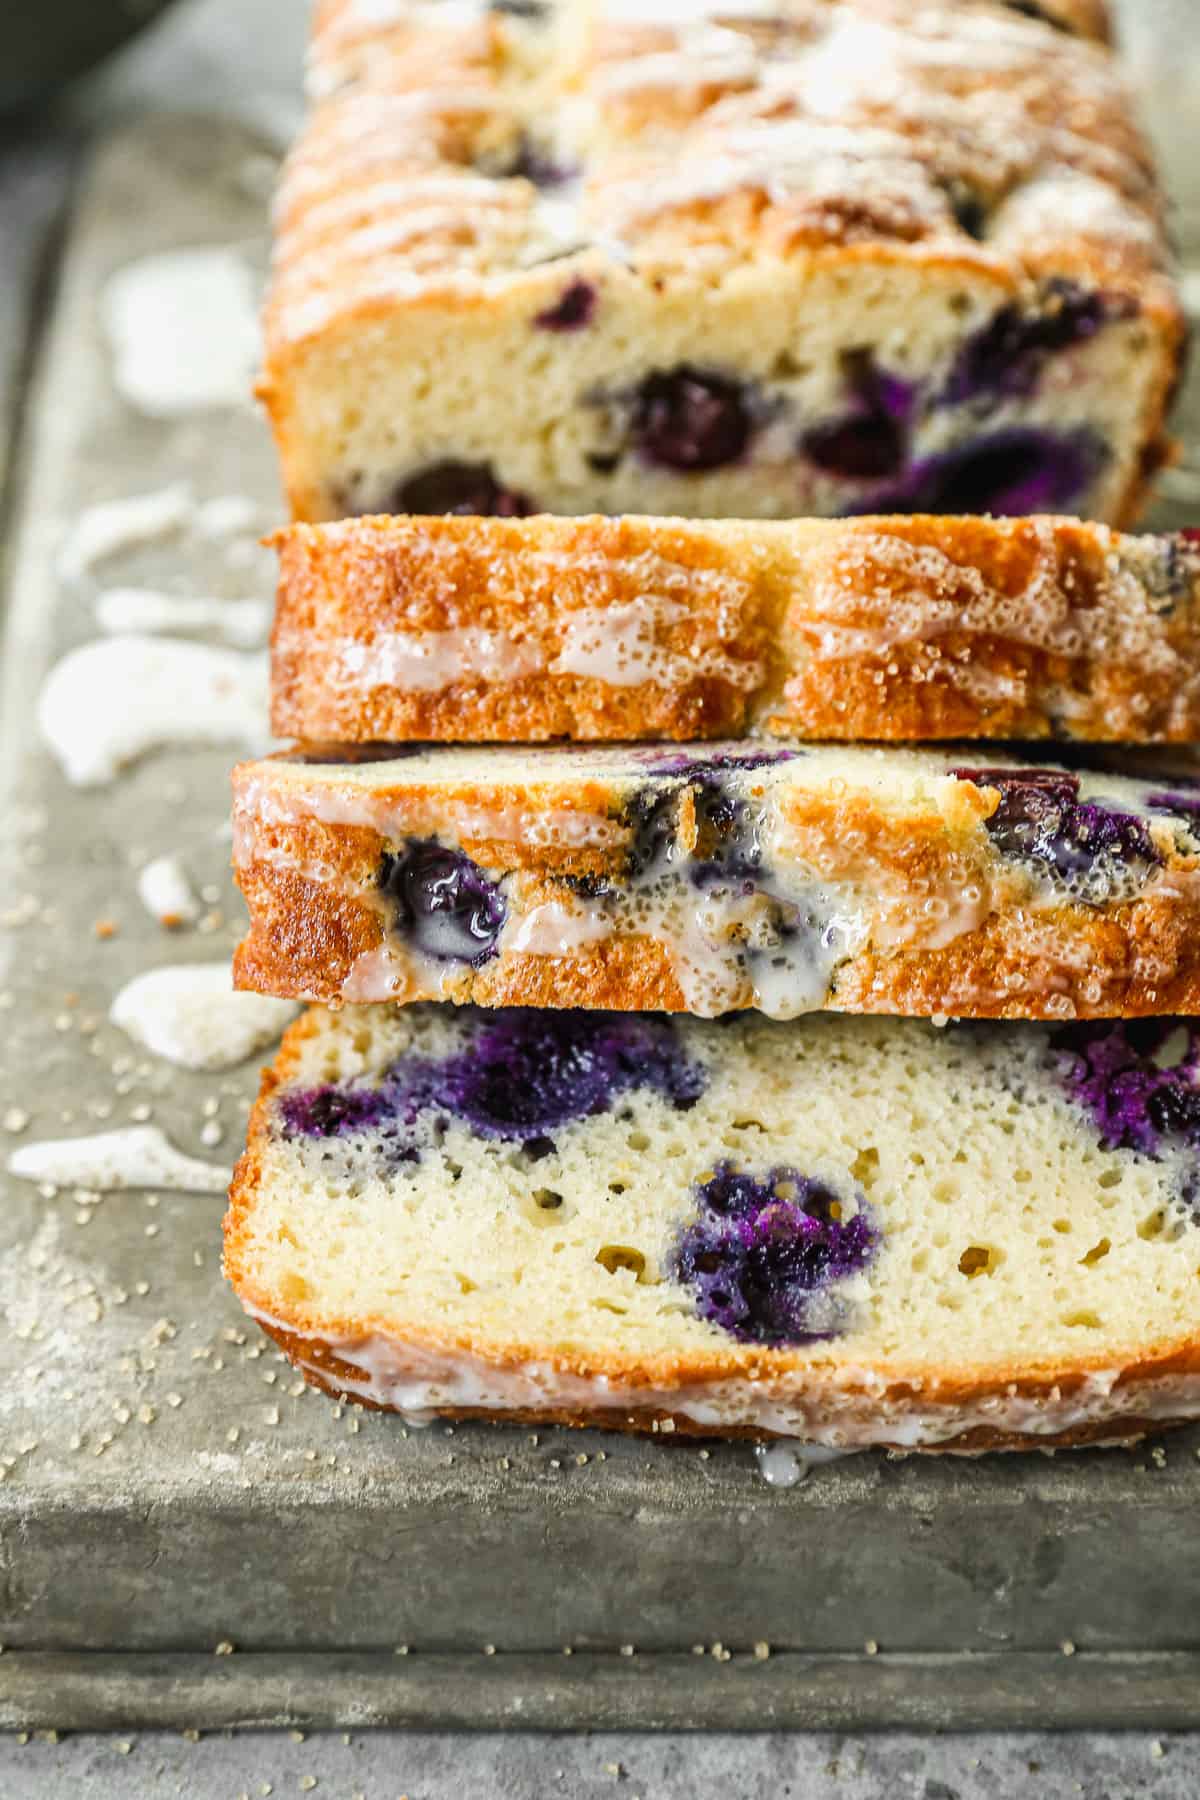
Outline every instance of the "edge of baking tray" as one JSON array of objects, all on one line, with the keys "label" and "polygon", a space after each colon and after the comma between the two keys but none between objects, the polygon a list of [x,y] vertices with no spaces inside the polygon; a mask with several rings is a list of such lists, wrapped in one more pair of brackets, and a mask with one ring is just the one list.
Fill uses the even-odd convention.
[{"label": "edge of baking tray", "polygon": [[[718,1645],[718,1656],[671,1652],[626,1657],[618,1653],[396,1656],[379,1653],[134,1654],[21,1652],[0,1657],[0,1728],[89,1730],[167,1727],[446,1728],[547,1730],[812,1728],[846,1730],[904,1727],[948,1730],[1113,1728],[1183,1730],[1200,1723],[1200,1653],[1027,1653],[819,1656],[775,1652],[765,1659],[749,1651],[727,1655]],[[1054,1682],[1054,1717],[1048,1719],[1045,1695]]]}]

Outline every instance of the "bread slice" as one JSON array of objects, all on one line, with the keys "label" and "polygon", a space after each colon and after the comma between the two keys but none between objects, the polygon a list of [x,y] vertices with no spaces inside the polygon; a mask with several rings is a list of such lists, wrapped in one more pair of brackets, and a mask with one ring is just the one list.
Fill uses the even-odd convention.
[{"label": "bread slice", "polygon": [[921,740],[977,736],[1185,742],[1200,739],[1200,533],[1135,539],[1077,521],[908,518],[753,523],[648,519],[503,519],[395,517],[296,527],[276,535],[281,564],[272,658],[273,724],[277,735],[318,742],[688,739],[756,734],[837,740]]},{"label": "bread slice", "polygon": [[634,0],[573,0],[479,8],[397,2],[382,8],[326,7],[313,51],[318,102],[281,185],[261,393],[272,420],[294,517],[311,520],[382,511],[787,517],[899,512],[1072,512],[1127,525],[1168,448],[1163,423],[1185,340],[1151,156],[1116,60],[1102,45],[1051,27],[1094,9],[908,0],[789,0],[789,4],[643,7]]},{"label": "bread slice", "polygon": [[1200,1011],[1200,787],[1195,776],[1128,776],[1017,761],[1005,747],[926,751],[740,743],[665,748],[435,749],[350,762],[347,749],[303,751],[241,765],[235,772],[235,863],[251,922],[234,964],[237,985],[282,996],[330,1001],[442,999],[504,1005],[683,1010],[707,1016],[751,1006],[781,1017],[827,1006],[848,1012],[1058,1018]]},{"label": "bread slice", "polygon": [[965,1025],[818,1017],[783,1025],[749,1016],[719,1024],[626,1014],[374,1008],[311,1012],[291,1029],[263,1084],[225,1222],[225,1269],[243,1303],[317,1386],[397,1410],[725,1434],[789,1434],[836,1448],[980,1449],[1115,1440],[1200,1415],[1199,1031],[1175,1020],[1097,1026]]}]

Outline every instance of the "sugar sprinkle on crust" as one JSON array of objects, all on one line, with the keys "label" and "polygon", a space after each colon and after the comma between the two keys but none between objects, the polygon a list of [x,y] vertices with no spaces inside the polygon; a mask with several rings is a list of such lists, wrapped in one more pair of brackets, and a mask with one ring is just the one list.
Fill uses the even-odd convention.
[{"label": "sugar sprinkle on crust", "polygon": [[1190,742],[1200,737],[1200,549],[1187,536],[1131,538],[1076,521],[908,518],[746,523],[643,519],[402,518],[361,519],[279,532],[280,582],[273,645],[273,724],[277,735],[315,742],[611,740],[722,738],[746,733],[842,741],[991,737]]},{"label": "sugar sprinkle on crust", "polygon": [[852,1012],[1057,1019],[1200,1011],[1200,849],[1194,776],[1140,767],[1136,775],[1023,762],[1001,748],[926,751],[819,748],[745,741],[677,747],[417,750],[394,761],[345,761],[337,748],[243,764],[235,773],[235,868],[251,917],[234,969],[238,985],[288,997],[350,1002],[435,998],[493,1006],[591,1007],[720,1013],[750,1005],[783,1018],[825,1006]]}]

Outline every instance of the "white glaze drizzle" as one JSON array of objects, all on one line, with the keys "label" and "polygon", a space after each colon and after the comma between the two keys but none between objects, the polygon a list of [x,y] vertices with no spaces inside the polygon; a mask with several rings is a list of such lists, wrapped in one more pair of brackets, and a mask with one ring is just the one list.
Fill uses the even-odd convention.
[{"label": "white glaze drizzle", "polygon": [[521,642],[505,632],[467,625],[441,631],[380,633],[368,642],[355,639],[337,640],[327,648],[336,680],[347,685],[400,687],[422,692],[438,692],[469,677],[484,677],[492,681],[514,681],[541,671],[543,656],[537,644]]},{"label": "white glaze drizzle", "polygon": [[142,1125],[79,1138],[36,1142],[23,1145],[10,1155],[7,1166],[12,1175],[57,1187],[79,1187],[99,1191],[161,1187],[196,1193],[224,1193],[233,1171],[184,1155],[172,1145],[158,1126]]},{"label": "white glaze drizzle", "polygon": [[[1120,1368],[1095,1370],[1040,1395],[1023,1394],[1015,1383],[998,1382],[992,1390],[966,1398],[939,1398],[936,1380],[901,1376],[894,1381],[868,1366],[800,1367],[775,1377],[732,1376],[657,1386],[626,1383],[600,1374],[584,1375],[549,1362],[498,1364],[472,1353],[435,1350],[380,1333],[308,1333],[241,1298],[247,1314],[303,1342],[322,1343],[359,1374],[338,1377],[334,1384],[342,1393],[407,1412],[477,1409],[492,1413],[563,1410],[597,1416],[661,1410],[712,1430],[749,1429],[845,1452],[887,1445],[907,1449],[936,1448],[977,1428],[1020,1437],[1049,1438],[1101,1424],[1119,1438],[1122,1420],[1179,1421],[1200,1417],[1200,1373],[1122,1379]],[[321,1364],[291,1351],[300,1369],[321,1376]]]},{"label": "white glaze drizzle", "polygon": [[149,256],[125,266],[110,278],[101,298],[102,319],[112,347],[115,385],[130,405],[153,417],[168,418],[215,407],[245,406],[259,355],[255,294],[249,269],[238,254],[227,246],[181,249]]},{"label": "white glaze drizzle", "polygon": [[624,605],[576,609],[564,618],[562,644],[550,672],[588,677],[618,688],[647,684],[663,686],[689,685],[702,676],[716,679],[750,690],[760,683],[764,670],[759,662],[741,661],[711,651],[701,656],[676,653],[659,642],[663,630],[688,618],[688,607],[643,594]]},{"label": "white glaze drizzle", "polygon": [[97,598],[95,606],[97,621],[103,631],[111,635],[167,632],[212,631],[218,638],[235,647],[252,648],[266,641],[272,612],[268,603],[252,599],[232,600],[176,595],[150,588],[120,587],[105,590]]},{"label": "white glaze drizzle", "polygon": [[195,1070],[217,1070],[236,1066],[277,1037],[300,1009],[294,1002],[234,991],[228,964],[222,963],[175,965],[147,971],[125,984],[113,1001],[110,1018],[140,1044],[177,1066]]},{"label": "white glaze drizzle", "polygon": [[132,634],[86,644],[68,653],[48,674],[38,704],[39,727],[71,782],[85,786],[108,782],[123,766],[153,748],[170,745],[235,743],[251,751],[266,747],[267,664],[265,656]]}]

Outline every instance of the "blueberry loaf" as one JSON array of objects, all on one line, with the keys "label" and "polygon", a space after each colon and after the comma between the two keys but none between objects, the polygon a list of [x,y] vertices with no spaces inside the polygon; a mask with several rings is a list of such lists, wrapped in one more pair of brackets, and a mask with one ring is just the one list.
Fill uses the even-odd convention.
[{"label": "blueberry loaf", "polygon": [[[387,79],[389,62],[400,53],[414,60],[414,50],[424,49],[430,74],[442,73],[437,51],[453,48],[466,21],[478,26],[486,14],[529,20],[545,27],[562,0],[467,0],[466,7],[441,0],[375,0],[364,7],[361,0],[317,0],[308,59],[308,90],[316,100],[351,84],[379,80],[381,62]],[[778,30],[790,23],[811,25],[820,19],[822,7],[839,0],[768,0],[705,5],[689,0],[654,0],[640,5],[608,6],[617,18],[667,26],[708,17],[721,26],[742,19]],[[1009,13],[1100,42],[1111,43],[1112,31],[1106,0],[959,0],[963,7],[976,6],[985,13]],[[895,21],[912,0],[849,0],[865,16]]]},{"label": "blueberry loaf", "polygon": [[1090,8],[835,0],[701,7],[590,0],[507,6],[413,4],[327,9],[314,54],[320,97],[282,183],[261,392],[274,424],[293,515],[309,521],[365,513],[648,513],[714,517],[1064,511],[1128,524],[1165,449],[1164,418],[1181,359],[1183,319],[1170,273],[1155,173],[1114,56],[1101,44],[1053,27]]},{"label": "blueberry loaf", "polygon": [[748,734],[834,740],[1044,736],[1182,742],[1200,739],[1200,533],[1135,539],[1069,520],[912,519],[766,522],[538,518],[534,520],[397,517],[295,526],[277,536],[281,573],[272,655],[273,725],[278,736],[326,742],[698,739]]},{"label": "blueberry loaf", "polygon": [[422,1008],[312,1011],[292,1028],[263,1084],[225,1222],[225,1267],[241,1300],[314,1384],[396,1410],[718,1434],[786,1434],[832,1447],[963,1451],[1119,1440],[1200,1416],[1200,1093],[1200,1032],[1180,1020],[1047,1026],[814,1018],[784,1026],[748,1015],[720,1025],[651,1015]]},{"label": "blueberry loaf", "polygon": [[662,748],[415,749],[411,755],[315,749],[243,764],[235,771],[234,856],[251,923],[234,962],[238,986],[324,1002],[439,999],[486,1004],[682,1011],[708,1017],[751,1006],[780,1019],[824,1007],[850,1012],[1058,1019],[1200,1011],[1200,785],[1194,776],[1123,777],[978,754],[741,743]]}]

